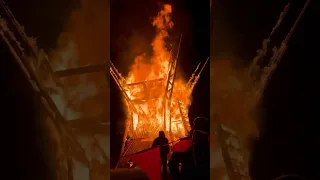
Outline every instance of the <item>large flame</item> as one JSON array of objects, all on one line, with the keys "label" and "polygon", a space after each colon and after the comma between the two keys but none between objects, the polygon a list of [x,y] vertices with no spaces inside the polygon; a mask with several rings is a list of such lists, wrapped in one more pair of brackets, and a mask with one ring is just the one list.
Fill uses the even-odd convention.
[{"label": "large flame", "polygon": [[[168,31],[173,27],[173,23],[171,20],[172,7],[166,3],[163,8],[153,20],[152,24],[156,29],[156,35],[151,44],[153,48],[153,53],[151,58],[149,58],[143,54],[135,58],[135,60],[126,79],[129,86],[129,97],[138,109],[142,109],[142,111],[134,112],[127,103],[127,112],[128,122],[132,122],[131,132],[133,136],[137,130],[145,130],[151,136],[157,135],[159,129],[169,131],[170,122],[167,118],[166,123],[166,128],[164,125],[165,113],[164,111],[165,95],[170,63],[172,56],[171,52],[167,49],[165,39],[169,37]],[[186,123],[190,123],[187,116],[189,107],[191,103],[190,93],[188,93],[187,84],[184,80],[175,78],[173,94],[172,92],[171,105],[166,109],[166,113],[171,112],[171,130],[173,137],[177,138],[186,135],[184,134],[188,131],[183,124],[183,118]],[[179,109],[178,102],[181,102],[184,106]],[[182,116],[181,111],[183,111],[186,116]],[[135,85],[129,85],[133,83],[138,83]],[[145,86],[141,83],[136,82],[144,82]],[[146,114],[148,118],[143,118]],[[158,127],[156,128],[150,128],[152,127]]]}]

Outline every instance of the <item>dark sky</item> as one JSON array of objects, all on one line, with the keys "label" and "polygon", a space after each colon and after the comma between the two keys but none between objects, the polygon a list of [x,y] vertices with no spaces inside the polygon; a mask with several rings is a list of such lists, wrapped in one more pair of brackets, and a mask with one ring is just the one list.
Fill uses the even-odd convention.
[{"label": "dark sky", "polygon": [[[126,62],[130,61],[136,56],[145,51],[150,52],[150,43],[155,34],[155,30],[151,23],[150,17],[156,16],[163,2],[146,0],[142,0],[131,2],[120,0],[111,1],[111,59],[120,72],[127,73],[130,64],[123,62],[123,52],[128,53]],[[183,34],[182,44],[179,56],[178,71],[183,75],[184,79],[188,80],[199,62],[204,62],[209,55],[210,26],[209,7],[210,1],[204,1],[197,3],[189,1],[177,0],[175,1],[166,1],[173,5],[173,21],[175,25],[170,33],[171,38],[169,41],[174,44],[178,42],[180,34]],[[209,117],[209,89],[210,91],[209,82],[209,65],[208,63],[194,91],[192,104],[189,111],[189,117],[191,120],[198,116],[202,116]],[[112,136],[116,137],[111,140],[112,147],[111,152],[117,159],[117,154],[121,145],[122,135],[115,135],[121,131],[121,125],[119,129],[119,124],[122,124],[125,117],[121,100],[121,95],[118,87],[112,79],[111,84],[111,108]],[[121,45],[122,39],[129,39],[133,35],[139,37],[139,41],[135,45],[141,49],[134,52],[130,51],[130,46]]]},{"label": "dark sky", "polygon": [[72,10],[76,9],[79,5],[79,2],[76,0],[71,0],[67,1],[61,0],[48,0],[44,1],[38,0],[4,0],[20,24],[25,27],[25,30],[28,36],[37,37],[38,45],[46,50],[55,48],[59,34],[63,31],[65,26],[68,21],[68,18]]},{"label": "dark sky", "polygon": [[[319,103],[319,94],[320,90],[317,84],[319,81],[319,71],[317,66],[319,58],[318,48],[319,36],[320,8],[319,1],[312,1],[290,41],[288,44],[289,48],[266,90],[262,105],[264,109],[264,115],[262,121],[261,133],[260,141],[256,143],[253,153],[252,162],[250,166],[255,178],[261,180],[274,178],[283,173],[295,173],[311,179],[319,179],[320,176],[317,169],[320,165],[319,152],[320,143],[318,126],[320,106]],[[212,18],[214,22],[213,26],[211,51],[214,56],[230,55],[235,57],[245,64],[253,58],[257,49],[261,47],[262,40],[267,37],[275,23],[280,13],[288,1],[282,0],[263,0],[259,1],[251,0],[215,0],[213,3],[213,13]],[[279,43],[288,31],[297,16],[302,8],[305,1],[294,1],[288,16],[284,21],[280,31],[275,36],[272,43]]]}]

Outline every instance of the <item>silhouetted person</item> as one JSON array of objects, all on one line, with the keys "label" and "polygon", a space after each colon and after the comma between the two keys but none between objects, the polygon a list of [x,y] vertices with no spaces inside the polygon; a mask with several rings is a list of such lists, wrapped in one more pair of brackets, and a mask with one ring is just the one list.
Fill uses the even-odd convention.
[{"label": "silhouetted person", "polygon": [[[182,176],[183,172],[187,172],[194,167],[190,166],[190,162],[192,162],[192,159],[187,159],[187,157],[191,157],[192,156],[187,154],[192,152],[173,152],[170,159],[169,166],[170,172],[172,179],[176,180],[179,179],[183,179]],[[189,132],[186,138],[181,138],[180,140],[191,138],[190,132]],[[181,162],[181,172],[180,172],[179,168]],[[189,166],[188,164],[189,162]]]},{"label": "silhouetted person", "polygon": [[181,177],[181,176],[179,168],[179,164],[181,163],[182,165],[182,161],[184,153],[182,152],[173,152],[171,156],[171,158],[169,162],[169,164],[170,174],[173,180],[183,179]]},{"label": "silhouetted person", "polygon": [[200,130],[204,132],[209,133],[210,131],[210,127],[209,120],[207,118],[203,117],[198,117],[194,119],[193,122],[193,126],[191,132],[190,130],[190,135],[192,135],[194,130]]},{"label": "silhouetted person", "polygon": [[167,174],[167,158],[169,151],[168,139],[165,136],[165,135],[164,131],[159,131],[159,137],[156,138],[153,142],[152,147],[160,146],[160,156],[163,170],[163,174]]},{"label": "silhouetted person", "polygon": [[208,133],[204,131],[198,130],[194,130],[192,135],[193,147],[193,153],[194,165],[196,169],[195,172],[195,178],[200,179],[209,179],[210,175],[210,150],[208,138]]},{"label": "silhouetted person", "polygon": [[127,136],[126,139],[124,147],[125,149],[127,147],[130,140],[131,140],[130,136]]},{"label": "silhouetted person", "polygon": [[[194,120],[192,130],[190,131],[193,143],[193,145],[190,149],[185,152],[181,153],[173,153],[169,165],[171,175],[174,180],[181,179],[208,179],[210,170],[210,154],[208,138],[209,130],[209,121],[205,118],[199,117]],[[182,165],[180,174],[179,170],[179,163],[183,164]]]},{"label": "silhouetted person", "polygon": [[193,124],[193,128],[191,132],[193,145],[191,149],[192,150],[189,150],[187,159],[192,159],[193,164],[189,168],[193,167],[194,168],[192,171],[188,169],[188,172],[190,172],[193,174],[187,175],[195,179],[209,179],[210,175],[210,151],[208,139],[210,130],[210,125],[208,119],[203,117],[198,117],[194,120]]}]

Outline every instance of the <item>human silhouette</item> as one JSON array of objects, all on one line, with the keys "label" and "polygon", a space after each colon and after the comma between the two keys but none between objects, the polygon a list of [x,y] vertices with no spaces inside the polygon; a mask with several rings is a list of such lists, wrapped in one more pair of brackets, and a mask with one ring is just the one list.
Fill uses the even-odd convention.
[{"label": "human silhouette", "polygon": [[[170,173],[173,180],[182,179],[184,179],[182,175],[186,175],[187,177],[188,172],[193,169],[192,163],[193,159],[189,157],[192,157],[192,150],[191,152],[190,149],[186,152],[173,152],[170,159],[169,164]],[[190,132],[186,137],[179,140],[183,140],[191,138]],[[181,169],[179,169],[180,165],[181,162]]]},{"label": "human silhouette", "polygon": [[204,131],[198,130],[194,130],[192,135],[193,147],[193,157],[195,165],[194,165],[196,169],[195,170],[195,177],[198,179],[208,179],[210,176],[210,148],[208,138],[208,133]]},{"label": "human silhouette", "polygon": [[152,147],[160,146],[160,156],[163,170],[163,174],[167,174],[167,158],[169,151],[168,139],[165,136],[165,135],[164,131],[159,131],[159,137],[156,138],[153,142]]},{"label": "human silhouette", "polygon": [[[200,117],[194,118],[192,129],[190,132],[193,143],[193,145],[190,149],[185,152],[175,152],[173,153],[169,163],[169,166],[172,179],[176,180],[177,179],[208,179],[210,170],[210,155],[208,138],[209,130],[209,122],[206,118]],[[179,163],[182,163],[181,172],[179,172]]]}]

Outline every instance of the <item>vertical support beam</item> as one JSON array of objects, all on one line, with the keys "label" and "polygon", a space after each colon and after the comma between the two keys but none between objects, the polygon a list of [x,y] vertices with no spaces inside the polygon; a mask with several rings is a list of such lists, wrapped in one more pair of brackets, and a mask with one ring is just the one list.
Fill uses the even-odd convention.
[{"label": "vertical support beam", "polygon": [[134,114],[131,110],[131,129],[133,133],[134,130]]},{"label": "vertical support beam", "polygon": [[183,111],[181,105],[182,107],[182,103],[179,101],[178,100],[178,104],[181,117],[181,119],[184,129],[186,135],[187,133],[190,129],[190,126],[186,123],[188,123],[185,117],[185,115]]},{"label": "vertical support beam", "polygon": [[144,97],[145,99],[149,99],[149,93],[146,83],[147,82],[143,82],[144,93]]},{"label": "vertical support beam", "polygon": [[166,131],[166,106],[167,106],[166,102],[167,104],[166,99],[164,99],[163,108],[164,120],[163,118],[164,123],[163,121],[164,125],[163,124],[164,127],[164,131]]},{"label": "vertical support beam", "polygon": [[170,60],[168,77],[166,85],[164,103],[164,129],[167,130],[166,123],[167,125],[167,119],[169,122],[169,131],[171,134],[171,114],[170,110],[171,104],[171,100],[174,84],[175,79],[176,75],[176,67],[180,49],[182,37],[182,35],[181,34],[176,57],[177,58],[173,59],[171,58]]}]

